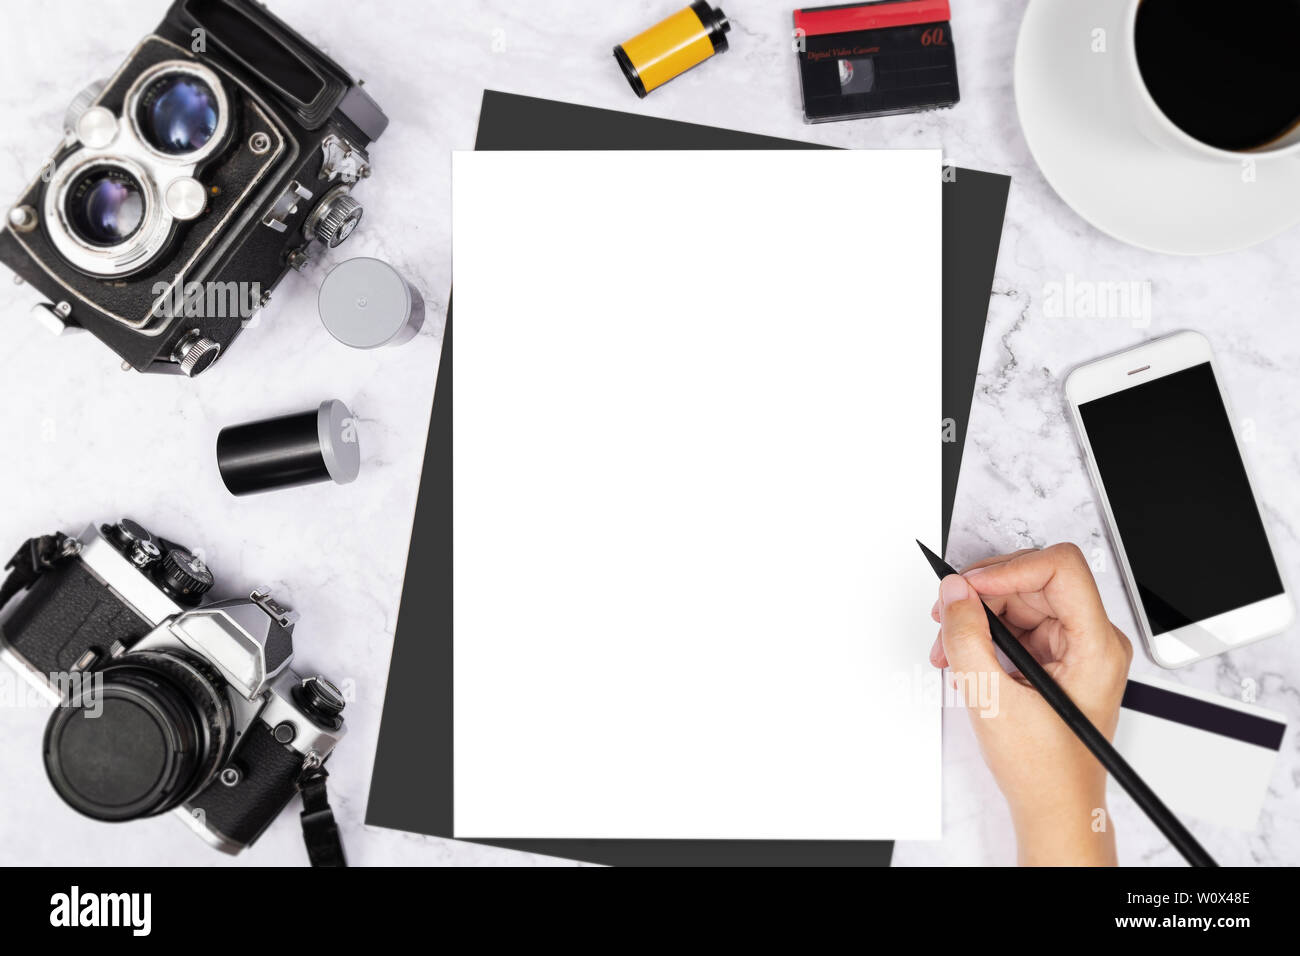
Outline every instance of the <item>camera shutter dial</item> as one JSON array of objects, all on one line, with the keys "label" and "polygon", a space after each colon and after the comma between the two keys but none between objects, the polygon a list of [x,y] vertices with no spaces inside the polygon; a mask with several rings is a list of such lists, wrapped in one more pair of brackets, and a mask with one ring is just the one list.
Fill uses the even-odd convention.
[{"label": "camera shutter dial", "polygon": [[183,598],[195,600],[213,587],[214,578],[204,563],[192,554],[182,549],[173,549],[166,554],[161,565],[161,575],[164,586]]}]

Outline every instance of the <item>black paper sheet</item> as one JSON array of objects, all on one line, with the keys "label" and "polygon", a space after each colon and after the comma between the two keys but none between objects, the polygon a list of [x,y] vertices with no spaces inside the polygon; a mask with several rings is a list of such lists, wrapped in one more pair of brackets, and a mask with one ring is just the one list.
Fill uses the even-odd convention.
[{"label": "black paper sheet", "polygon": [[[449,303],[437,381],[366,818],[368,825],[453,837],[452,422],[452,310]],[[954,440],[943,444],[942,524],[946,546],[1010,181],[1009,177],[959,168],[943,186],[942,413],[954,423]],[[486,90],[482,103],[476,150],[699,149],[778,149],[825,148],[806,143]],[[713,866],[744,865],[831,866],[889,865],[891,841],[500,839],[485,837],[471,842],[609,865]],[[519,799],[527,799],[525,781]]]}]

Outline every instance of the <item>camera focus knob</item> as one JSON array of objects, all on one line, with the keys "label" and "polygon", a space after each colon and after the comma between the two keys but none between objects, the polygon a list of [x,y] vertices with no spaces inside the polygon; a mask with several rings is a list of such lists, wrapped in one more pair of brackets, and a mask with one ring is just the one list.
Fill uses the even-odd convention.
[{"label": "camera focus knob", "polygon": [[305,226],[305,231],[308,237],[318,239],[331,248],[337,247],[351,235],[363,215],[363,207],[350,194],[340,188],[327,195],[311,214]]},{"label": "camera focus knob", "polygon": [[76,131],[78,121],[85,112],[93,106],[106,86],[105,80],[96,80],[81,90],[71,102],[66,110],[63,122],[64,133],[72,133]]},{"label": "camera focus knob", "polygon": [[166,554],[162,561],[161,570],[162,583],[173,592],[185,598],[196,599],[210,589],[214,583],[214,578],[204,563],[194,555],[182,549],[173,549]]}]

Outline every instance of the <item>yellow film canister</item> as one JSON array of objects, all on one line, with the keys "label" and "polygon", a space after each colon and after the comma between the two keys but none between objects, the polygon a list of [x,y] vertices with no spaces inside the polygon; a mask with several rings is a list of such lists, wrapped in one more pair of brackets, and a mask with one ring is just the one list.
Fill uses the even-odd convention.
[{"label": "yellow film canister", "polygon": [[726,32],[730,30],[730,23],[721,9],[711,7],[706,0],[700,0],[614,48],[614,55],[634,91],[640,98],[728,47]]}]

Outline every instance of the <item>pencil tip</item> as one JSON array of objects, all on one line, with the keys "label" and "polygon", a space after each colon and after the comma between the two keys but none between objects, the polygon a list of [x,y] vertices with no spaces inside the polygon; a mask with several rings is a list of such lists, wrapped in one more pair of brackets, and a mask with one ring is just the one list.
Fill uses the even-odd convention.
[{"label": "pencil tip", "polygon": [[949,573],[953,573],[942,559],[916,538],[916,541],[927,561],[935,572],[941,578]]}]

